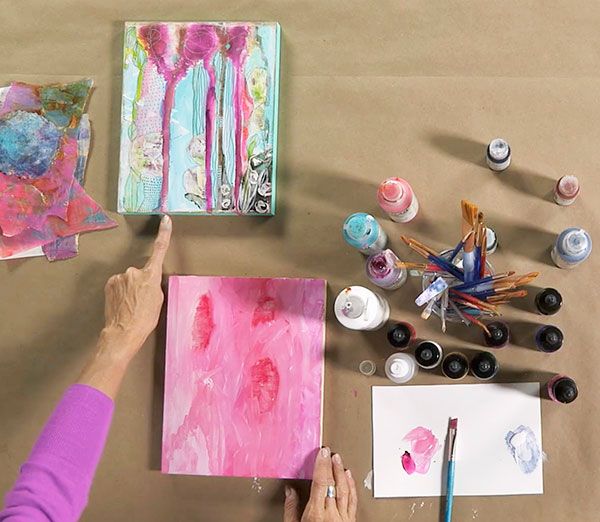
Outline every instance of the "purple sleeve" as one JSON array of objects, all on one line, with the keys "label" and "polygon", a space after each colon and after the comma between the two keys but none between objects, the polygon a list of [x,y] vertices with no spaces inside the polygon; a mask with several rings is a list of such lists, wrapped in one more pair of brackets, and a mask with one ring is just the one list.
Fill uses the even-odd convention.
[{"label": "purple sleeve", "polygon": [[33,449],[29,458],[21,468],[19,476],[14,486],[5,496],[5,507],[0,513],[0,521],[17,522],[42,522],[55,521],[66,522],[78,520],[87,502],[90,486],[99,460],[103,450],[113,414],[114,404],[110,398],[95,388],[80,384],[69,387],[48,421]]}]

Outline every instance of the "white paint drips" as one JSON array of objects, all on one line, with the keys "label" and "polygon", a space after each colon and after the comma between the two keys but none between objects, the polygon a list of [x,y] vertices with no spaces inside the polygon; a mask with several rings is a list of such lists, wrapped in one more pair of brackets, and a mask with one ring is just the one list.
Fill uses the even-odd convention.
[{"label": "white paint drips", "polygon": [[373,487],[373,470],[370,470],[366,476],[363,482],[364,488],[368,489],[368,490],[372,491]]}]

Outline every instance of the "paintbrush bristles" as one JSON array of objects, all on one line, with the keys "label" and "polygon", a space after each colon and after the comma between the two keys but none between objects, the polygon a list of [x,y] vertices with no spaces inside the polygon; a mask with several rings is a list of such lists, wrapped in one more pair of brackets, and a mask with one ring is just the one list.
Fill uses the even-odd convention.
[{"label": "paintbrush bristles", "polygon": [[[482,321],[501,314],[498,309],[499,305],[508,303],[514,298],[527,296],[527,290],[518,289],[529,284],[538,276],[540,272],[532,272],[522,275],[516,275],[515,271],[494,274],[486,270],[488,239],[484,213],[479,211],[478,206],[467,200],[461,200],[461,241],[446,254],[442,255],[417,239],[402,235],[401,240],[415,252],[427,259],[425,263],[415,263],[397,262],[395,266],[405,269],[411,269],[411,275],[422,272],[424,279],[427,274],[446,278],[450,287],[443,299],[436,299],[428,304],[422,316],[428,317],[433,309],[433,302],[439,303],[439,309],[435,311],[440,316],[443,332],[450,313],[467,325],[475,324],[490,336],[489,330]],[[459,268],[453,262],[463,249],[463,267]]]},{"label": "paintbrush bristles", "polygon": [[452,429],[456,430],[457,428],[458,418],[452,418],[449,425],[450,429]]}]

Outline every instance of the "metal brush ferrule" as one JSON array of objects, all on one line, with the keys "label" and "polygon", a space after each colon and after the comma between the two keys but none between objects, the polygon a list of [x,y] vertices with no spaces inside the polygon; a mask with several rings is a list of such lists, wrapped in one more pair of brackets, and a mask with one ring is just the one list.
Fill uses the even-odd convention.
[{"label": "metal brush ferrule", "polygon": [[450,429],[448,433],[448,445],[447,460],[449,461],[454,460],[455,454],[455,448],[456,434],[457,430],[455,429]]}]

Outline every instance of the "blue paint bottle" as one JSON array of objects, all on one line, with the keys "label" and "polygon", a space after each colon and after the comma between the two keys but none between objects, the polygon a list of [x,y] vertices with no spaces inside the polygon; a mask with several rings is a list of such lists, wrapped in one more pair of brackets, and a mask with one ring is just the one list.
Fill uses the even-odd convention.
[{"label": "blue paint bottle", "polygon": [[344,223],[342,232],[345,240],[349,245],[357,249],[363,254],[370,255],[381,252],[386,246],[388,238],[384,230],[374,217],[365,213],[354,213],[348,217]]},{"label": "blue paint bottle", "polygon": [[578,265],[587,259],[591,253],[592,249],[592,240],[589,234],[585,230],[578,228],[572,227],[565,230],[558,236],[551,253],[552,260],[560,268],[572,268]]}]

